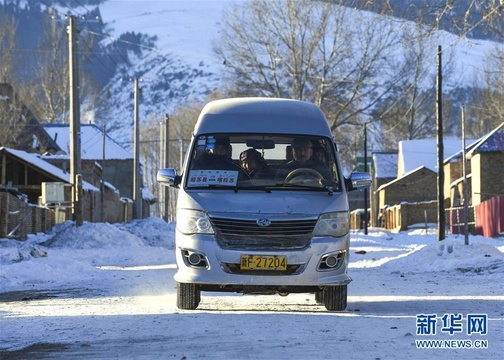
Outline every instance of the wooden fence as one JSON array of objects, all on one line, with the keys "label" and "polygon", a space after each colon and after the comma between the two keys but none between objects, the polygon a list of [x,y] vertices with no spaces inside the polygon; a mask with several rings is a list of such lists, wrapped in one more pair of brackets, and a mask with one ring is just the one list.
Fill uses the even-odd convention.
[{"label": "wooden fence", "polygon": [[[386,229],[394,231],[400,231],[408,229],[409,226],[419,224],[438,223],[437,214],[438,216],[437,201],[429,201],[431,202],[404,203],[384,208],[381,212],[381,216],[379,226]],[[467,220],[469,233],[492,237],[499,236],[504,233],[504,196],[496,196],[478,205],[468,207],[468,215]],[[465,214],[463,207],[445,208],[446,221],[446,225],[449,232],[453,234],[464,234]],[[352,211],[350,218],[350,229],[363,229],[363,209]]]},{"label": "wooden fence", "polygon": [[[66,206],[57,206],[44,207],[28,203],[26,196],[14,190],[10,190],[5,188],[0,188],[0,238],[7,238],[19,240],[25,240],[28,234],[35,234],[41,232],[48,232],[53,225],[72,219],[73,215],[70,207]],[[133,205],[132,201],[126,198],[120,198],[118,193],[113,191],[108,192],[104,198],[104,204],[103,208],[99,192],[93,191],[84,192],[83,198],[83,221],[98,222],[100,221],[112,223],[117,222],[128,222],[132,220],[133,216]],[[149,217],[148,205],[145,205],[143,217]],[[103,210],[103,220],[101,215]]]},{"label": "wooden fence", "polygon": [[51,210],[36,205],[28,204],[25,198],[13,194],[13,193],[3,190],[0,194],[0,238],[11,238],[19,240],[25,240],[27,235],[31,233],[46,232],[54,225],[53,218],[53,214]]}]

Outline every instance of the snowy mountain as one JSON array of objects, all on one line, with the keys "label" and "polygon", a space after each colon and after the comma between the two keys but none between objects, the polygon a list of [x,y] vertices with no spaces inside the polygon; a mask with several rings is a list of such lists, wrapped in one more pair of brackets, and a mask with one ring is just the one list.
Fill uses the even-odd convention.
[{"label": "snowy mountain", "polygon": [[212,41],[217,41],[219,34],[219,21],[224,9],[241,2],[236,0],[214,1],[120,1],[110,0],[99,6],[103,21],[112,27],[111,36],[117,38],[120,34],[130,31],[139,31],[157,38],[156,46],[141,57],[131,56],[132,66],[116,74],[105,90],[111,98],[108,105],[107,126],[112,136],[121,141],[132,140],[133,118],[133,76],[138,78],[141,91],[139,114],[141,122],[154,117],[159,120],[163,119],[165,114],[171,112],[180,104],[195,101],[202,101],[206,95],[219,88],[223,65],[212,52]]},{"label": "snowy mountain", "polygon": [[[219,41],[223,12],[235,6],[241,7],[250,0],[174,0],[152,1],[92,0],[70,1],[55,0],[42,2],[22,1],[14,2],[8,1],[0,4],[0,11],[14,16],[19,25],[17,30],[23,54],[35,51],[44,29],[43,24],[54,10],[59,15],[62,38],[66,38],[64,15],[71,14],[79,18],[79,26],[83,48],[88,51],[87,56],[82,56],[80,65],[92,74],[93,80],[103,87],[100,98],[103,102],[97,110],[94,105],[81,113],[82,122],[93,122],[99,125],[107,124],[107,133],[119,142],[131,145],[134,113],[133,79],[138,78],[141,92],[139,109],[140,121],[161,121],[167,113],[172,114],[179,105],[204,101],[209,93],[222,88],[222,79],[227,69],[212,51],[212,44]],[[436,70],[436,53],[438,45],[442,45],[446,61],[452,58],[453,66],[452,77],[444,79],[444,90],[457,107],[456,97],[462,98],[465,94],[463,89],[483,82],[483,72],[490,50],[503,44],[487,40],[463,39],[444,31],[432,33],[426,48],[429,72],[423,77],[430,81]],[[354,27],[360,19],[380,16],[375,13],[348,8],[345,15],[348,27]],[[396,18],[390,18],[390,24],[397,28],[397,34],[413,31],[415,24]],[[385,59],[398,59],[404,54],[399,46],[390,54],[383,54]],[[22,76],[33,76],[30,72],[33,67],[25,67]],[[87,14],[88,20],[80,18],[80,14]],[[374,78],[375,83],[382,83],[379,78]],[[94,38],[92,45],[88,38]],[[93,20],[96,15],[99,21]]]},{"label": "snowy mountain", "polygon": [[[241,6],[247,0],[162,1],[130,1],[108,0],[99,6],[100,12],[104,22],[110,27],[110,36],[114,39],[127,32],[141,32],[156,39],[154,47],[140,56],[130,55],[131,67],[120,69],[106,88],[105,94],[109,97],[105,119],[109,131],[119,142],[132,140],[133,118],[133,76],[140,80],[141,95],[139,109],[140,121],[146,121],[153,118],[160,122],[166,113],[172,112],[178,105],[194,101],[204,101],[205,95],[219,88],[225,67],[212,51],[212,43],[219,40],[219,27],[223,11],[235,5]],[[426,77],[433,76],[436,70],[436,57],[437,45],[442,45],[448,56],[453,59],[453,76],[445,82],[445,89],[452,89],[469,87],[482,80],[485,63],[489,51],[500,44],[493,41],[462,39],[443,30],[433,34],[430,40],[429,56],[432,60],[432,71]],[[413,24],[395,19],[399,32]],[[363,12],[361,16],[380,16],[372,13]],[[100,124],[104,118],[97,118],[93,120]],[[393,56],[401,56],[399,51]]]}]

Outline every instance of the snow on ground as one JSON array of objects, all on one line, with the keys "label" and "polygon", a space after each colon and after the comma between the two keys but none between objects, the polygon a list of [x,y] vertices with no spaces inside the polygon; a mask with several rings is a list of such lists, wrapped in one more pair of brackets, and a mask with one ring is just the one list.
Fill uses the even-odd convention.
[{"label": "snow on ground", "polygon": [[[77,229],[71,221],[56,226],[51,233],[31,236],[24,243],[0,238],[0,358],[131,358],[140,359],[163,358],[186,359],[207,358],[236,359],[240,358],[289,359],[333,358],[350,359],[500,359],[504,353],[504,242],[502,237],[494,239],[470,235],[468,245],[464,245],[464,236],[447,235],[446,241],[438,242],[435,230],[419,228],[397,233],[371,228],[367,236],[360,231],[352,233],[349,296],[348,309],[343,312],[329,312],[315,302],[313,294],[292,294],[286,297],[203,292],[200,306],[194,312],[176,309],[174,238],[174,226],[154,217],[124,224],[86,223]],[[424,340],[439,340],[451,349],[420,349],[417,342]],[[420,335],[423,320],[433,314],[435,333]],[[468,318],[476,316],[487,321],[470,324]],[[478,325],[487,324],[486,331]],[[467,346],[484,348],[463,349]]]}]

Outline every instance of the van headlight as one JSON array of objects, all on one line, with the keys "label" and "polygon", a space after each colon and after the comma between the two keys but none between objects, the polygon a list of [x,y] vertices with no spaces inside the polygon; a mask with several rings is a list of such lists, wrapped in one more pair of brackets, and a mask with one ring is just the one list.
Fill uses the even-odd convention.
[{"label": "van headlight", "polygon": [[313,236],[325,236],[340,237],[346,235],[349,231],[349,217],[348,212],[332,212],[330,213],[322,214],[319,218],[314,229]]},{"label": "van headlight", "polygon": [[178,230],[183,233],[187,235],[194,234],[214,234],[213,228],[207,215],[202,211],[186,209],[178,209],[176,217],[176,225]]}]

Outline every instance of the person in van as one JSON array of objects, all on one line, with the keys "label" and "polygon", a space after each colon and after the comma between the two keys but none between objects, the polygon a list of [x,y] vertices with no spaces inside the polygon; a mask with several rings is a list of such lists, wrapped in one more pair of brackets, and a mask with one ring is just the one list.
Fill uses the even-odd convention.
[{"label": "person in van", "polygon": [[324,148],[320,146],[316,146],[318,147],[313,148],[313,155],[312,157],[314,161],[325,165],[328,166],[328,159],[327,154]]},{"label": "person in van", "polygon": [[231,151],[230,139],[226,137],[218,137],[214,139],[208,139],[205,150],[198,159],[194,161],[193,169],[233,170],[241,170],[241,168],[234,163],[230,155]]},{"label": "person in van", "polygon": [[291,144],[293,160],[290,161],[280,167],[275,176],[275,180],[283,181],[291,171],[301,168],[308,168],[317,171],[325,179],[331,179],[329,168],[324,164],[316,162],[312,159],[313,153],[313,144],[309,139],[303,138],[295,138]]},{"label": "person in van", "polygon": [[240,162],[242,167],[248,174],[252,179],[273,179],[274,174],[269,167],[264,159],[258,151],[252,148],[243,151],[240,155]]}]

